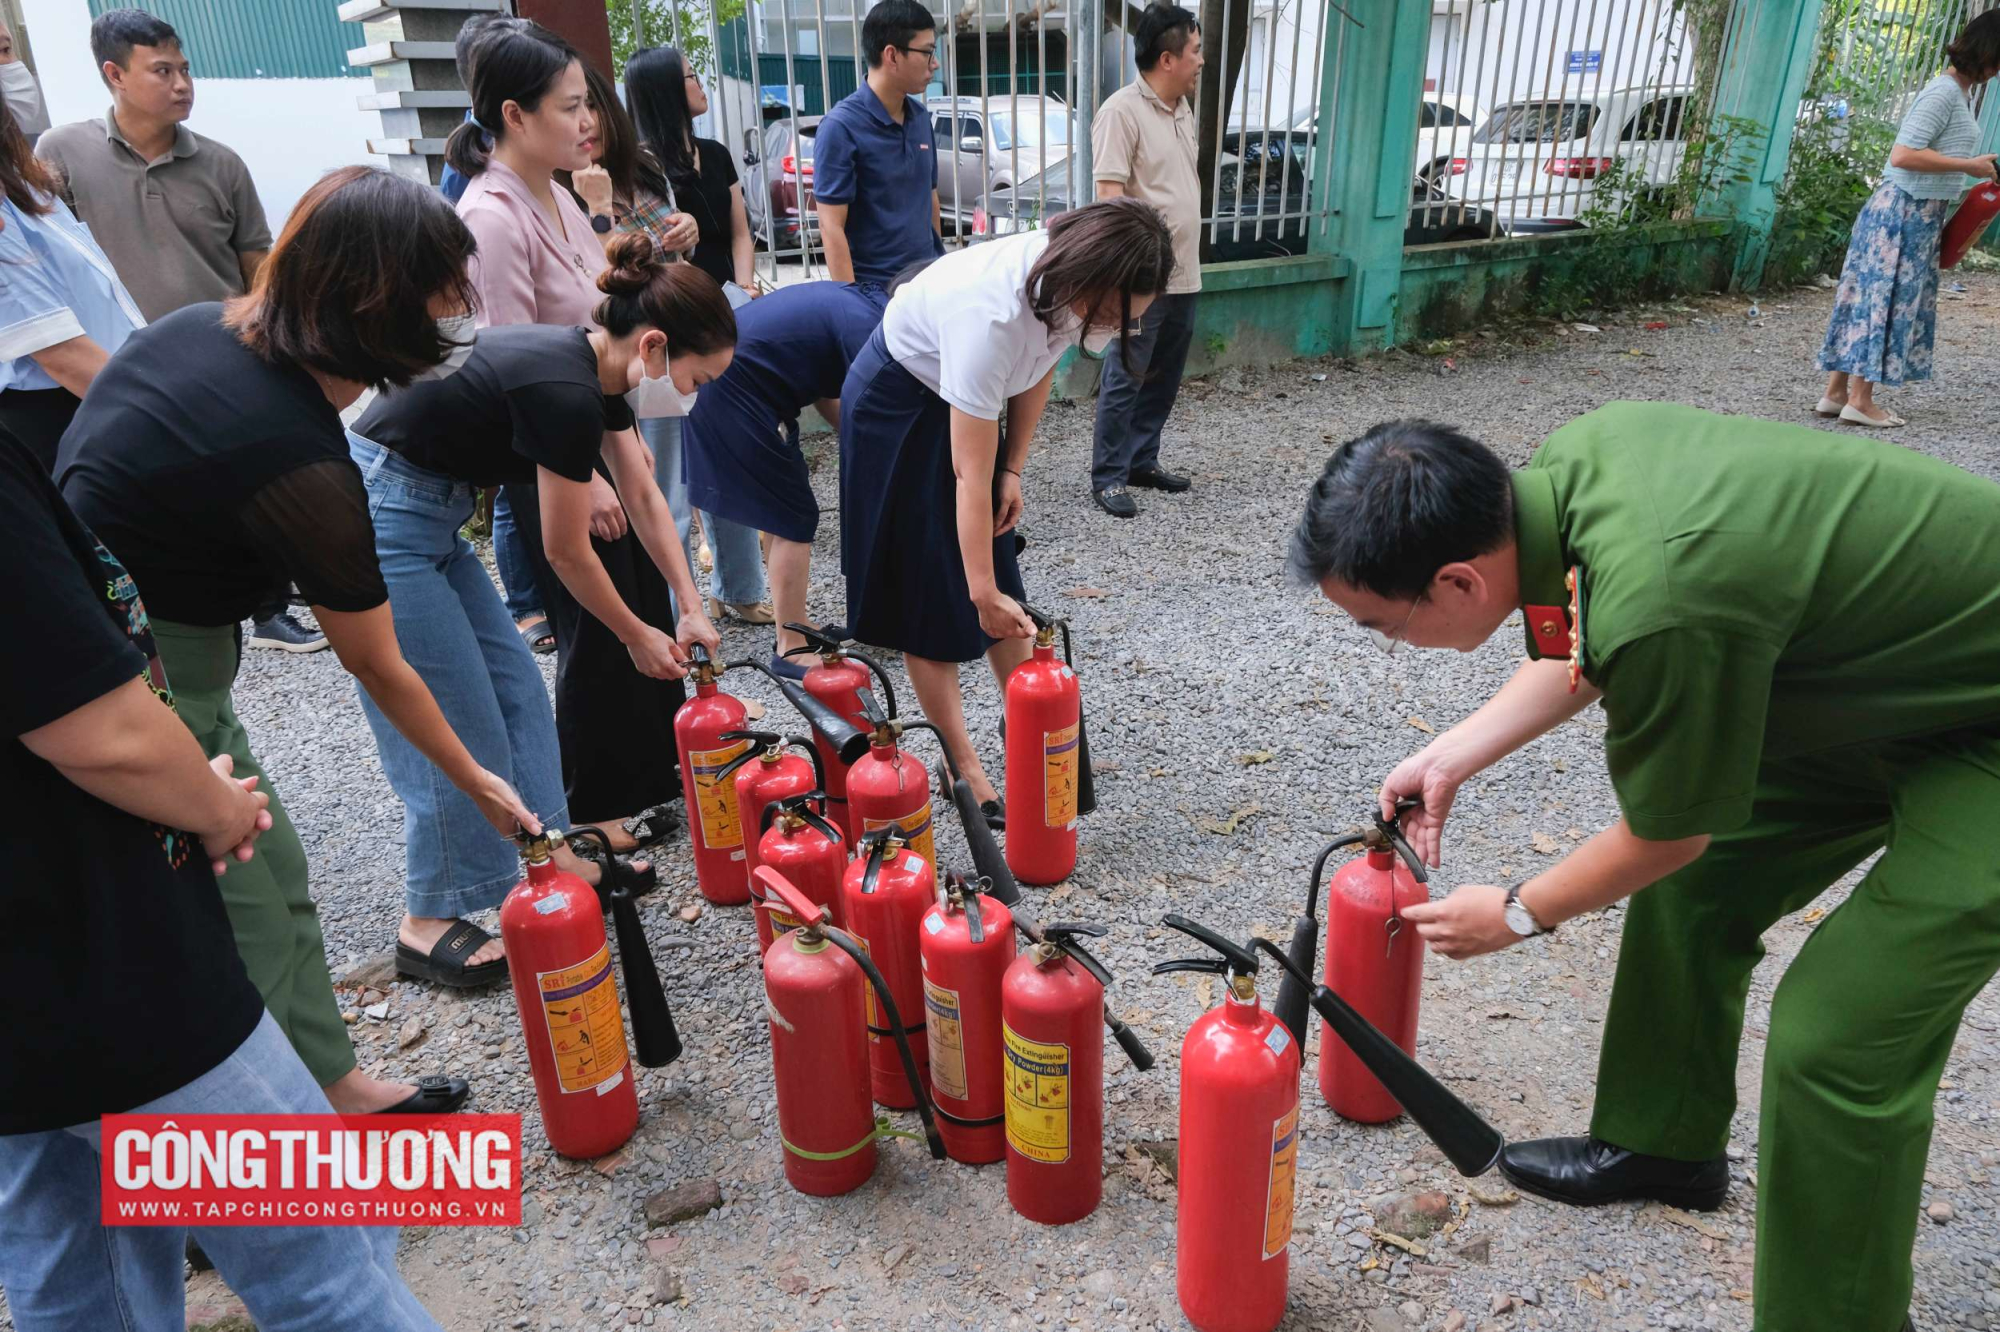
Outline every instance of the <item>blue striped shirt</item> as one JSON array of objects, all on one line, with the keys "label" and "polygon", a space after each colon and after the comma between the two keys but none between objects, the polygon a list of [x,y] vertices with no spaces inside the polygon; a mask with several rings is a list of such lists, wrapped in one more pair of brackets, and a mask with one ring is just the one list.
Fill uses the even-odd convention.
[{"label": "blue striped shirt", "polygon": [[61,387],[30,355],[80,336],[88,336],[108,353],[115,353],[133,331],[147,323],[110,263],[85,227],[58,198],[46,214],[30,215],[0,196],[0,389],[41,390]]},{"label": "blue striped shirt", "polygon": [[[1969,97],[1949,73],[1934,78],[1918,93],[1901,125],[1895,143],[1912,149],[1930,149],[1949,157],[1960,158],[1972,156],[1978,144],[1979,128],[1971,110]],[[1914,198],[1930,200],[1955,200],[1965,190],[1968,178],[1959,172],[1924,172],[1886,166],[1885,176]]]}]

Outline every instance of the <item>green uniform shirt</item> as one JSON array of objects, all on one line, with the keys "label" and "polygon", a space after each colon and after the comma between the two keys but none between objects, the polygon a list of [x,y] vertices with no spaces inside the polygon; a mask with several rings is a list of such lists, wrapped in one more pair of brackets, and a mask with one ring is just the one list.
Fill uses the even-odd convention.
[{"label": "green uniform shirt", "polygon": [[1833,764],[1841,747],[2000,722],[2000,486],[1893,444],[1667,404],[1613,403],[1554,432],[1514,483],[1522,600],[1527,605],[1567,606],[1566,572],[1581,567],[1583,674],[1604,693],[1607,765],[1627,824],[1642,838],[1667,840],[1734,829],[1749,820],[1761,760],[1824,751]]}]

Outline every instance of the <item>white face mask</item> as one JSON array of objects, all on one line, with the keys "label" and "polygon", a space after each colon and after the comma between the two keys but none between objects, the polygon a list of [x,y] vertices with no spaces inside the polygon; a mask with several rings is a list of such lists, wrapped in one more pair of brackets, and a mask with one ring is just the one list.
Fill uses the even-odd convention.
[{"label": "white face mask", "polygon": [[699,391],[684,395],[680,393],[669,374],[658,377],[647,376],[626,395],[626,401],[637,417],[649,419],[664,417],[686,417],[693,411]]},{"label": "white face mask", "polygon": [[451,348],[444,361],[421,372],[416,376],[416,380],[441,380],[449,378],[468,362],[476,347],[476,316],[469,311],[461,314],[436,320],[439,338]]},{"label": "white face mask", "polygon": [[1115,328],[1093,328],[1086,330],[1081,342],[1082,349],[1088,354],[1094,356],[1102,356],[1118,337],[1121,330]]}]

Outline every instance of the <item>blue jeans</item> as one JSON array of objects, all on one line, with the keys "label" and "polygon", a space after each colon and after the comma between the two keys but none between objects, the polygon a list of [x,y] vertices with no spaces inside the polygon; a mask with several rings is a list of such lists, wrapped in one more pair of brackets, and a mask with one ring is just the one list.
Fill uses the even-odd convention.
[{"label": "blue jeans", "polygon": [[[758,530],[703,512],[702,518],[714,560],[709,589],[709,595],[733,605],[754,605],[768,598]],[[691,571],[695,571],[695,545],[691,539],[691,512],[681,431],[681,417],[660,417],[638,420],[640,435],[655,454],[656,478],[687,549]]]},{"label": "blue jeans", "polygon": [[[403,656],[428,686],[445,718],[477,763],[510,782],[544,825],[566,829],[569,817],[553,710],[538,664],[520,636],[481,562],[459,531],[474,506],[472,487],[411,463],[350,431],[350,451],[367,487],[379,559]],[[517,849],[392,725],[363,689],[361,699],[389,782],[405,805],[406,909],[415,917],[451,918],[497,905],[521,877]]]},{"label": "blue jeans", "polygon": [[533,563],[523,541],[504,490],[494,494],[491,536],[508,612],[516,623],[544,614],[535,580]]},{"label": "blue jeans", "polygon": [[[101,1226],[100,1125],[91,1122],[59,1130],[0,1137],[0,1279],[18,1332],[75,1332],[83,1328],[135,1332],[180,1332],[185,1325],[184,1260],[187,1226]],[[433,1332],[440,1327],[406,1286],[396,1267],[397,1227],[212,1226],[193,1228],[203,1248],[263,1332],[339,1332],[362,1327],[393,1332]],[[249,1036],[225,1061],[175,1092],[131,1109],[145,1114],[331,1114],[333,1109],[268,1012]]]}]

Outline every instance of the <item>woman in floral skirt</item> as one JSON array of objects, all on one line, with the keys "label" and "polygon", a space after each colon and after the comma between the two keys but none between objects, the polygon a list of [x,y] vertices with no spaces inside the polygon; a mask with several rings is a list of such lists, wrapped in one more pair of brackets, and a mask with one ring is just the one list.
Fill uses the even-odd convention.
[{"label": "woman in floral skirt", "polygon": [[1949,68],[1920,91],[1902,122],[1881,183],[1857,217],[1818,366],[1831,373],[1816,412],[1864,427],[1901,427],[1906,421],[1873,401],[1876,384],[1895,386],[1931,378],[1941,232],[1953,203],[1965,189],[1964,177],[1995,179],[1995,154],[1968,156],[1978,144],[1979,129],[1971,107],[1974,90],[2000,72],[2000,11],[1990,11],[1973,18],[1946,49]]}]

